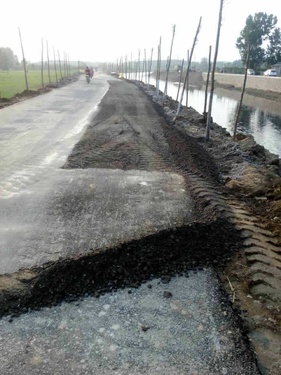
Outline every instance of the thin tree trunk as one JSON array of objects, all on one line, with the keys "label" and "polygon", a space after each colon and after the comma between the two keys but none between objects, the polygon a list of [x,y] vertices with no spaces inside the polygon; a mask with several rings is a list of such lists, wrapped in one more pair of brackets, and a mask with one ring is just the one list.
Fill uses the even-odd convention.
[{"label": "thin tree trunk", "polygon": [[129,75],[130,74],[129,78],[131,81],[132,77],[132,72],[133,66],[132,53],[131,54],[131,60],[130,67],[130,71]]},{"label": "thin tree trunk", "polygon": [[144,82],[144,78],[145,64],[145,57],[143,57],[142,68],[141,78],[141,82]]},{"label": "thin tree trunk", "polygon": [[181,84],[182,76],[183,72],[184,60],[183,58],[182,62],[180,74],[179,81],[178,89],[177,94],[176,101],[177,103],[179,95]]},{"label": "thin tree trunk", "polygon": [[173,120],[174,121],[176,120],[180,112],[181,107],[183,99],[183,96],[184,94],[187,81],[190,67],[195,46],[198,36],[200,30],[202,17],[200,17],[198,25],[194,39],[191,51],[190,56],[188,63],[187,70],[185,77],[184,84],[182,89],[180,101],[179,100],[177,111],[175,116]]},{"label": "thin tree trunk", "polygon": [[151,71],[152,65],[153,51],[153,47],[151,50],[151,55],[150,62],[148,68],[148,78],[147,89],[149,89],[150,81]]},{"label": "thin tree trunk", "polygon": [[[188,107],[188,99],[189,83],[189,72],[190,74],[189,68],[187,72],[186,88],[186,107]],[[190,68],[191,63],[191,61],[189,65],[190,56],[189,55],[189,49],[187,52],[187,61]]]},{"label": "thin tree trunk", "polygon": [[147,77],[148,79],[147,74],[147,60],[146,53],[146,49],[144,49],[144,67],[145,81],[146,85],[147,83]]},{"label": "thin tree trunk", "polygon": [[46,45],[47,49],[46,48],[47,52],[47,65],[48,73],[49,85],[51,82],[50,69],[49,56],[48,41],[46,41]]},{"label": "thin tree trunk", "polygon": [[65,52],[63,52],[63,73],[65,78],[67,74],[66,73],[66,59]]},{"label": "thin tree trunk", "polygon": [[216,43],[215,53],[214,57],[212,73],[211,86],[209,102],[209,106],[208,111],[206,125],[206,139],[209,140],[210,136],[211,115],[212,111],[212,107],[214,90],[215,74],[217,58],[219,46],[220,34],[221,27],[222,15],[224,0],[220,0],[220,7],[218,25]]},{"label": "thin tree trunk", "polygon": [[140,84],[141,74],[141,70],[140,55],[141,53],[139,49],[138,54],[138,80]]},{"label": "thin tree trunk", "polygon": [[55,73],[56,77],[56,82],[58,82],[58,78],[57,65],[56,56],[55,47],[53,47],[54,62]]},{"label": "thin tree trunk", "polygon": [[244,80],[240,98],[239,105],[238,105],[235,117],[234,128],[233,136],[233,140],[236,140],[236,136],[238,123],[240,113],[243,101],[244,94],[246,86],[247,78],[247,74],[249,65],[250,57],[250,46],[249,44],[248,48],[246,64],[245,69]]},{"label": "thin tree trunk", "polygon": [[58,56],[59,62],[60,74],[62,80],[63,74],[62,76],[62,71],[61,62],[59,50],[58,51]]},{"label": "thin tree trunk", "polygon": [[41,78],[42,90],[44,87],[44,42],[42,37],[41,42]]},{"label": "thin tree trunk", "polygon": [[128,78],[128,67],[127,54],[125,57],[125,74],[127,80]]},{"label": "thin tree trunk", "polygon": [[161,64],[161,38],[160,36],[160,41],[158,47],[158,54],[157,65],[156,82],[156,96],[159,97],[159,82],[160,78]]},{"label": "thin tree trunk", "polygon": [[56,62],[55,49],[53,46],[53,53],[54,61],[54,65],[56,80],[56,84],[58,82],[57,69]]},{"label": "thin tree trunk", "polygon": [[67,53],[66,56],[67,70],[67,75],[70,76],[71,75],[70,62],[69,53]]},{"label": "thin tree trunk", "polygon": [[27,73],[26,62],[25,58],[23,45],[22,40],[20,28],[18,28],[20,41],[22,53],[23,59],[23,65],[25,76],[26,88],[27,92],[29,89],[28,84]]},{"label": "thin tree trunk", "polygon": [[209,46],[209,54],[208,67],[207,78],[205,90],[205,98],[204,103],[203,116],[206,121],[207,119],[207,111],[206,113],[207,106],[207,102],[208,92],[209,80],[211,68],[211,56],[212,46]]},{"label": "thin tree trunk", "polygon": [[173,31],[171,44],[170,49],[170,54],[168,58],[166,74],[165,88],[164,91],[164,99],[167,95],[168,79],[170,67],[171,61],[172,51],[174,39],[175,33],[175,27],[177,26],[173,25]]}]

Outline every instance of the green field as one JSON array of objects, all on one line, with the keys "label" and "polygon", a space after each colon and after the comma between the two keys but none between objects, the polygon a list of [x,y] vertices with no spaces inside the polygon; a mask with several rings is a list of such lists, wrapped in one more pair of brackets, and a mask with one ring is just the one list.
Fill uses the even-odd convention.
[{"label": "green field", "polygon": [[[22,93],[26,89],[26,85],[24,71],[15,70],[17,71],[0,71],[0,98],[6,98],[8,99],[18,94]],[[28,90],[37,90],[42,88],[41,70],[29,70],[27,74],[28,86]],[[44,77],[43,75],[44,85],[49,84],[49,79],[48,72],[44,70]],[[56,77],[55,70],[51,70],[50,73],[51,82],[54,83],[56,82]],[[58,79],[62,78],[58,70],[57,75]],[[72,69],[74,70],[69,74],[77,73],[77,68],[76,70]]]}]

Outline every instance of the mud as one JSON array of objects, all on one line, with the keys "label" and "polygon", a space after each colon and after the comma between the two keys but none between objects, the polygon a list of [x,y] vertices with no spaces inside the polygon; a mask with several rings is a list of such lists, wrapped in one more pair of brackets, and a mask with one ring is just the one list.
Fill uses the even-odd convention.
[{"label": "mud", "polygon": [[72,300],[88,294],[96,296],[128,286],[134,288],[138,287],[143,282],[158,277],[168,282],[173,275],[187,274],[192,270],[201,269],[212,266],[217,269],[222,267],[231,259],[231,255],[239,246],[239,237],[233,226],[222,220],[218,220],[211,223],[200,223],[165,231],[109,249],[97,251],[76,257],[62,260],[52,264],[46,265],[37,270],[37,275],[28,281],[30,287],[20,295],[18,294],[12,295],[7,293],[1,303],[0,315],[17,314],[28,310],[56,304],[64,300]]}]

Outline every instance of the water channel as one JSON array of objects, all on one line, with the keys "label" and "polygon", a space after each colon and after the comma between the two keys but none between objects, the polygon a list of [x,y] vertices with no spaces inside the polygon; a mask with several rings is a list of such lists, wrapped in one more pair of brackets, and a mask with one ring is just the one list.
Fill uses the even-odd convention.
[{"label": "water channel", "polygon": [[[281,103],[279,102],[257,97],[246,94],[244,96],[243,105],[239,120],[239,131],[252,135],[257,143],[263,146],[271,152],[281,157]],[[213,121],[229,131],[230,134],[233,134],[233,127],[236,110],[240,97],[240,92],[235,90],[229,90],[221,88],[216,88],[213,100],[212,115]],[[204,89],[199,89],[194,87],[190,87],[188,97],[188,106],[190,106],[200,113],[203,113],[205,94]],[[167,94],[176,100],[179,85],[172,83],[168,84]],[[159,88],[163,93],[165,85],[165,81],[160,81]],[[155,85],[155,79],[151,79],[150,83]],[[184,94],[183,103],[185,106],[186,99]]]}]

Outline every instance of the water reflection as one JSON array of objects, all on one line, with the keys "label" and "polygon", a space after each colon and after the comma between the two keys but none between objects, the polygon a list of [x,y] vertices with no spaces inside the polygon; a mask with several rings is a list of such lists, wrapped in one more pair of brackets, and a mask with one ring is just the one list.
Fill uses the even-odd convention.
[{"label": "water reflection", "polygon": [[[281,108],[280,103],[262,98],[260,98],[245,94],[244,97],[244,103],[240,114],[238,127],[240,131],[253,135],[256,142],[262,145],[273,153],[281,156]],[[212,116],[214,121],[226,129],[232,134],[235,115],[240,97],[240,92],[235,90],[220,89],[216,89],[213,100]],[[191,87],[188,94],[188,105],[192,107],[200,113],[203,113],[205,96],[204,89],[200,89]],[[168,85],[168,95],[175,99],[177,95],[178,86],[172,83]],[[160,81],[159,89],[164,92],[165,81]],[[184,93],[183,100],[184,106],[186,102],[186,97]],[[155,81],[151,80],[151,84],[155,85]]]}]

